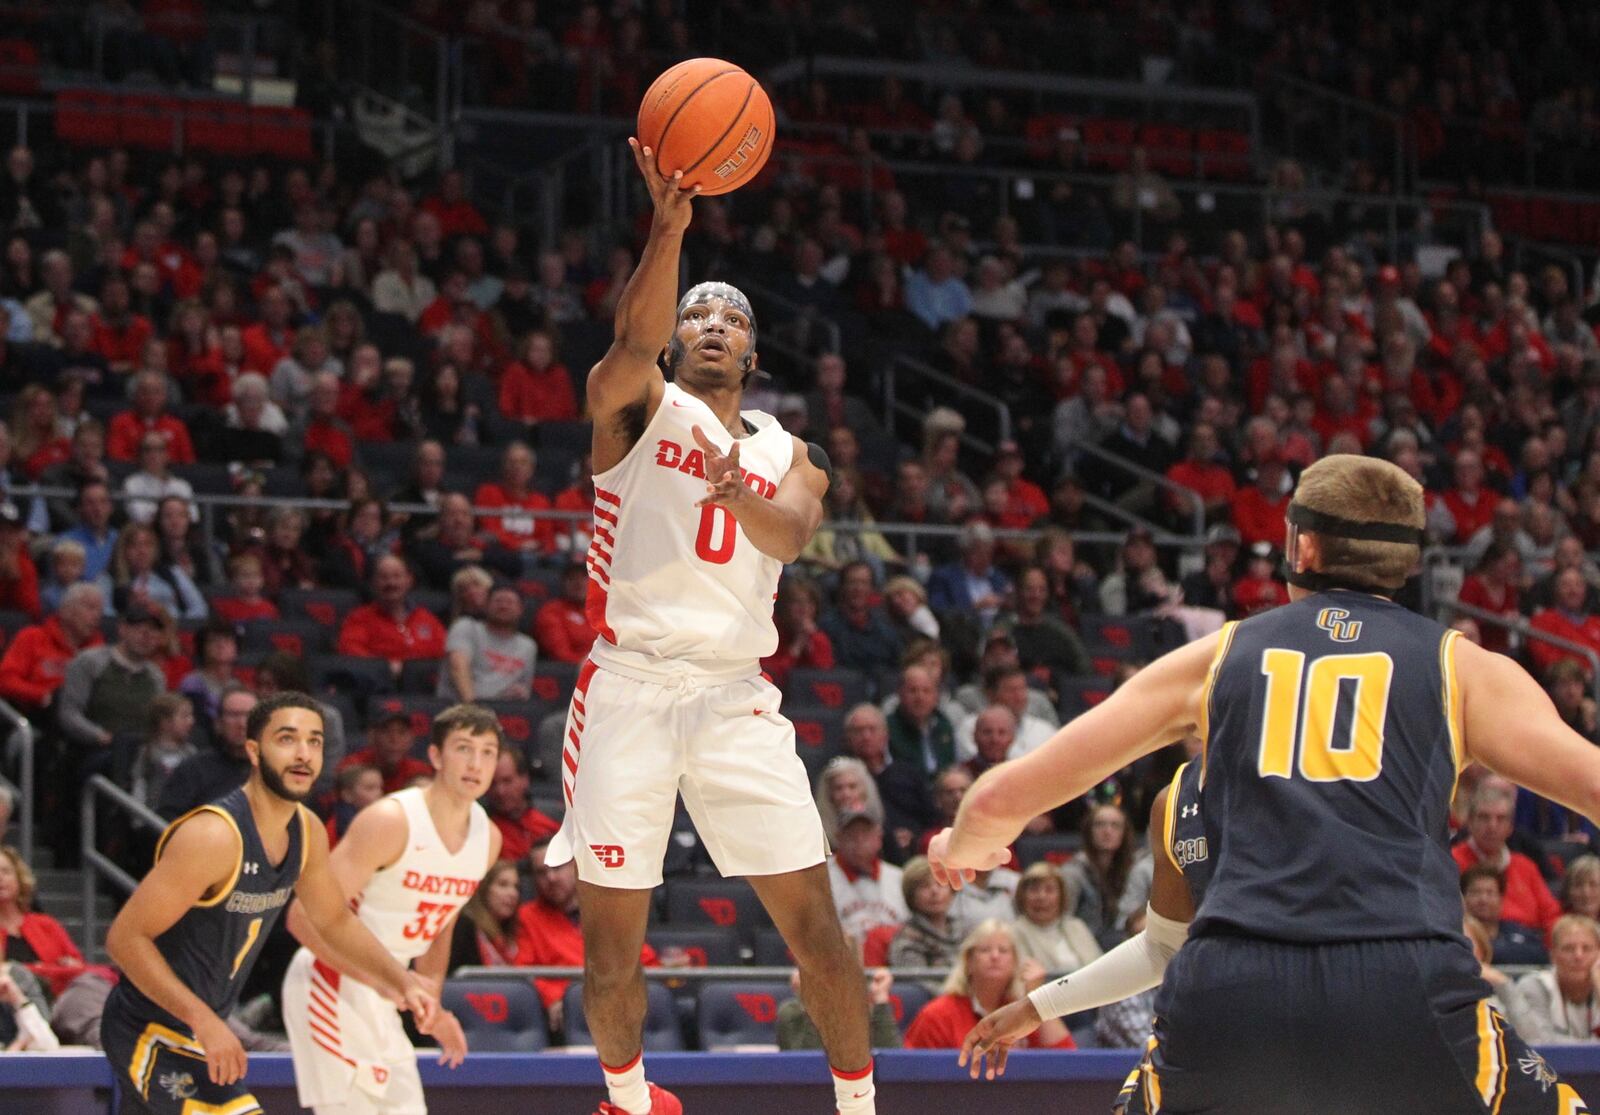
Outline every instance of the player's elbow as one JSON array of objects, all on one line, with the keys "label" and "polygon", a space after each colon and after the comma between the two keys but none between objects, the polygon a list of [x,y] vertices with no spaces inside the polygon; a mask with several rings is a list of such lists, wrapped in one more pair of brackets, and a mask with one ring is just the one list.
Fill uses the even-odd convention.
[{"label": "player's elbow", "polygon": [[291,901],[285,915],[285,926],[289,933],[301,944],[309,947],[306,934],[308,923],[302,903],[296,899]]}]

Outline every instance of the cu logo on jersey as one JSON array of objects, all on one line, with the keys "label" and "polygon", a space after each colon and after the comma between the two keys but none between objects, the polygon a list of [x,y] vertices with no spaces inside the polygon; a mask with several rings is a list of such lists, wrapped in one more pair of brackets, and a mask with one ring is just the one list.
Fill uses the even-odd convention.
[{"label": "cu logo on jersey", "polygon": [[623,847],[615,845],[591,844],[590,849],[601,867],[608,869],[615,869],[623,867],[625,862],[625,853]]},{"label": "cu logo on jersey", "polygon": [[1350,620],[1348,611],[1338,608],[1324,608],[1318,613],[1317,626],[1327,632],[1332,640],[1339,643],[1348,643],[1356,641],[1360,636],[1361,620]]}]

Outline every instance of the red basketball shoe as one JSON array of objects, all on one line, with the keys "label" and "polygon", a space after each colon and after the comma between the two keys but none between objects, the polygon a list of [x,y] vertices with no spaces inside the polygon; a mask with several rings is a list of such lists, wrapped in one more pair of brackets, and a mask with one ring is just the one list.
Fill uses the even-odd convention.
[{"label": "red basketball shoe", "polygon": [[[651,1104],[648,1115],[682,1115],[682,1103],[673,1094],[653,1083],[647,1083]],[[608,1101],[601,1103],[596,1115],[630,1115]]]}]

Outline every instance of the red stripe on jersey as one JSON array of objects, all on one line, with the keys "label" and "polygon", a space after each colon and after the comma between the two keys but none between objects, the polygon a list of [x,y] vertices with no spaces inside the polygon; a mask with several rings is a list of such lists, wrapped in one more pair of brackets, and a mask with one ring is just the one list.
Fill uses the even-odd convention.
[{"label": "red stripe on jersey", "polygon": [[591,545],[590,552],[598,559],[602,561],[608,566],[612,560],[611,553],[597,543]]},{"label": "red stripe on jersey", "polygon": [[609,545],[615,546],[615,540],[611,533],[604,528],[596,526],[594,534],[595,539],[604,542]]},{"label": "red stripe on jersey", "polygon": [[573,744],[581,749],[581,744],[580,737],[577,730],[569,728],[569,738]]},{"label": "red stripe on jersey", "polygon": [[606,611],[608,595],[605,585],[609,585],[609,578],[601,569],[591,566],[598,579],[592,576],[588,584],[585,606],[585,615],[592,629],[601,637],[615,645],[616,637],[606,620]]},{"label": "red stripe on jersey", "polygon": [[596,498],[611,503],[620,507],[621,501],[621,497],[614,493],[607,491],[596,486],[595,491]]},{"label": "red stripe on jersey", "polygon": [[326,1030],[331,1031],[332,1035],[337,1036],[340,1031],[337,1023],[327,1017],[325,1012],[314,1004],[310,1004],[308,1008],[308,1015],[312,1025],[314,1026],[320,1023]]},{"label": "red stripe on jersey", "polygon": [[575,775],[577,772],[577,762],[572,752],[564,750],[563,755],[564,762],[570,771]]},{"label": "red stripe on jersey", "polygon": [[321,1038],[337,1049],[342,1047],[342,1041],[335,1026],[331,1032],[314,1019],[310,1023],[310,1029],[313,1035]]},{"label": "red stripe on jersey", "polygon": [[[595,579],[607,586],[609,585],[609,576],[606,570],[591,561],[589,565],[589,569],[594,576],[591,579],[592,583]],[[591,625],[593,625],[593,620],[591,616]]]},{"label": "red stripe on jersey", "polygon": [[597,504],[594,509],[594,513],[597,518],[602,519],[613,526],[618,525],[618,518],[611,512]]},{"label": "red stripe on jersey", "polygon": [[336,999],[318,984],[312,983],[310,990],[310,1000],[335,1017],[337,1017],[337,1008]]},{"label": "red stripe on jersey", "polygon": [[321,1047],[338,1059],[353,1068],[357,1067],[356,1062],[345,1056],[337,1049],[314,1036],[313,1037],[314,1043]]},{"label": "red stripe on jersey", "polygon": [[330,990],[337,992],[340,987],[341,973],[318,959],[313,961],[313,972],[322,979]]}]

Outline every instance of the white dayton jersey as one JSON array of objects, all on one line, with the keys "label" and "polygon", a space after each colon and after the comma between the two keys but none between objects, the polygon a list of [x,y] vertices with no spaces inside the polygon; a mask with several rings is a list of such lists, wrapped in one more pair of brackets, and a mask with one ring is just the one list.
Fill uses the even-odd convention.
[{"label": "white dayton jersey", "polygon": [[[598,635],[596,660],[604,663],[606,646],[658,658],[714,663],[751,662],[774,652],[778,642],[772,608],[783,564],[754,547],[730,512],[721,506],[694,506],[706,493],[704,457],[692,433],[695,426],[724,453],[734,441],[707,404],[669,381],[659,407],[637,444],[614,467],[595,475],[595,535],[588,554],[590,581],[586,615]],[[763,498],[771,499],[793,463],[793,439],[770,414],[747,410],[740,415],[755,432],[739,440],[740,466],[746,485]]]},{"label": "white dayton jersey", "polygon": [[357,916],[387,950],[403,963],[424,954],[457,909],[471,898],[488,867],[491,822],[483,808],[475,802],[471,807],[468,835],[459,851],[449,852],[433,823],[422,788],[410,788],[389,795],[404,809],[409,832],[405,853],[393,865],[376,871],[358,899]]},{"label": "white dayton jersey", "polygon": [[[375,990],[347,977],[302,947],[290,963],[283,987],[283,1018],[292,1049],[299,1102],[323,1115],[424,1115],[426,1110],[414,1052],[394,1004]],[[405,851],[395,863],[376,872],[356,900],[358,918],[402,965],[426,952],[461,905],[471,897],[488,867],[491,823],[481,806],[472,805],[466,840],[457,852],[449,852],[433,823],[421,788],[391,794],[404,810],[408,829]]]}]

